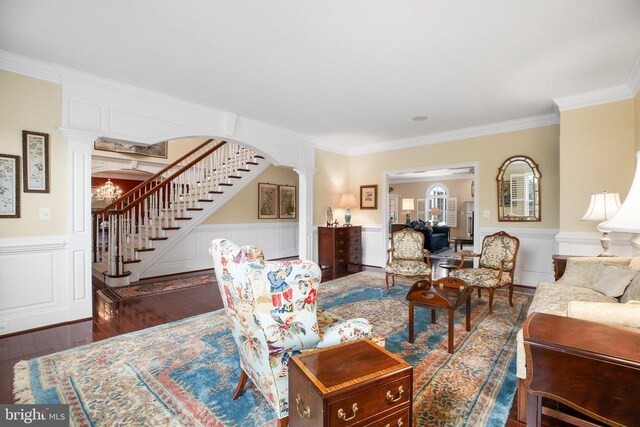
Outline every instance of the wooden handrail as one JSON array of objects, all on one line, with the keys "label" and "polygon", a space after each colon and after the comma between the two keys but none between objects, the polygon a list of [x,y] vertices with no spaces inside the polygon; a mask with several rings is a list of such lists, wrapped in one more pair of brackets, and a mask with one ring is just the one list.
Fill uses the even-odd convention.
[{"label": "wooden handrail", "polygon": [[227,141],[222,141],[200,155],[195,159],[185,165],[178,171],[168,177],[162,182],[149,191],[144,194],[134,201],[132,202],[122,209],[116,210],[109,210],[108,214],[122,214],[133,209],[153,194],[158,192],[162,188],[171,184],[173,179],[177,177],[209,155],[211,154],[227,143]]},{"label": "wooden handrail", "polygon": [[215,139],[209,139],[203,143],[182,156],[173,162],[162,169],[157,173],[151,177],[147,179],[126,193],[122,196],[105,207],[95,211],[91,213],[96,214],[104,213],[108,211],[118,204],[120,200],[125,199],[144,186],[158,178],[164,173],[172,168],[178,164],[182,161],[201,149],[214,140]]}]

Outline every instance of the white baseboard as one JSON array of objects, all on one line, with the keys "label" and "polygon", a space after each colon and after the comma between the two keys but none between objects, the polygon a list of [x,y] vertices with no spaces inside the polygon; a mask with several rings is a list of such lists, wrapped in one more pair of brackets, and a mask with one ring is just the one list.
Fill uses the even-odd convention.
[{"label": "white baseboard", "polygon": [[[565,255],[586,256],[596,256],[603,251],[600,241],[602,234],[597,232],[560,232],[555,236],[558,243],[558,253]],[[611,243],[610,252],[615,255],[620,256],[632,256],[638,253],[634,239],[634,235],[626,233],[610,233]]]},{"label": "white baseboard", "polygon": [[279,222],[274,223],[219,224],[205,224],[198,226],[178,242],[155,262],[153,266],[147,269],[141,277],[151,277],[212,268],[212,262],[208,250],[212,240],[222,238],[228,239],[239,245],[256,245],[262,249],[267,259],[273,259],[298,256],[298,222]]},{"label": "white baseboard", "polygon": [[53,324],[75,320],[79,317],[73,313],[72,304],[74,300],[73,279],[73,252],[68,246],[68,236],[44,236],[46,237],[4,238],[0,239],[0,335],[8,334]]}]

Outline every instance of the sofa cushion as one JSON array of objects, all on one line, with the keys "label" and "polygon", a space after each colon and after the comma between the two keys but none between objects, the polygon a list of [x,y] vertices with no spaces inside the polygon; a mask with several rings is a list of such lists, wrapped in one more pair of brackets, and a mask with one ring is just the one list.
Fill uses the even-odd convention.
[{"label": "sofa cushion", "polygon": [[640,328],[640,303],[631,302],[624,304],[618,304],[593,302],[571,301],[568,306],[568,317],[576,318],[601,323],[627,326],[629,327]]},{"label": "sofa cushion", "polygon": [[562,286],[558,286],[556,281],[556,284],[548,283],[540,283],[537,288],[533,299],[528,311],[528,315],[534,312],[553,314],[563,316],[567,316],[567,308],[570,301],[610,302],[617,303],[618,301],[614,298],[604,295],[597,291],[583,287],[566,285]]},{"label": "sofa cushion", "polygon": [[631,261],[631,257],[573,257],[567,259],[566,269],[562,277],[555,284],[574,286],[579,287],[592,288],[595,282],[595,278],[599,270],[603,264],[611,264],[624,266],[628,266]]},{"label": "sofa cushion", "polygon": [[593,287],[593,289],[611,297],[618,297],[622,295],[631,281],[639,272],[630,268],[617,265],[602,265],[600,269],[598,270]]}]

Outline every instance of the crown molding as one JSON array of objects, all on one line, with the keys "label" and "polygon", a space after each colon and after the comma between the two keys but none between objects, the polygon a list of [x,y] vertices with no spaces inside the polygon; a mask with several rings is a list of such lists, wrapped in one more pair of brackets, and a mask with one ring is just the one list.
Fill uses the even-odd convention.
[{"label": "crown molding", "polygon": [[635,60],[631,70],[627,78],[626,83],[633,95],[633,96],[637,95],[640,90],[640,51]]},{"label": "crown molding", "polygon": [[0,69],[55,83],[61,84],[61,79],[54,65],[53,64],[0,49]]},{"label": "crown molding", "polygon": [[464,180],[473,180],[476,176],[473,174],[453,174],[449,175],[445,175],[436,177],[406,178],[395,179],[390,177],[389,184],[403,184],[419,182],[436,182],[441,181]]},{"label": "crown molding", "polygon": [[470,127],[398,140],[377,144],[373,144],[365,148],[357,149],[353,149],[343,153],[351,156],[399,149],[454,141],[477,137],[509,132],[528,129],[551,126],[559,124],[559,116],[554,113],[550,113],[542,115]]},{"label": "crown molding", "polygon": [[625,84],[597,90],[580,94],[553,98],[553,102],[557,105],[559,112],[592,106],[614,102],[629,99],[633,97],[632,89]]}]

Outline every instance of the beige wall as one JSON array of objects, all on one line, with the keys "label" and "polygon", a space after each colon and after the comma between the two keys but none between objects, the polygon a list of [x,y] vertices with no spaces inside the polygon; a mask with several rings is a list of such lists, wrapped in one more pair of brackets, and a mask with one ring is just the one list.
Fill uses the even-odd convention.
[{"label": "beige wall", "polygon": [[[314,176],[314,202],[313,223],[319,225],[326,225],[326,213],[328,206],[333,209],[334,218],[338,220],[342,225],[344,222],[344,209],[338,209],[340,197],[343,192],[349,191],[349,157],[344,155],[326,151],[316,150],[315,156],[316,162],[316,172]],[[353,193],[357,200],[359,200],[359,186]]]},{"label": "beige wall", "polygon": [[92,149],[92,155],[114,158],[125,159],[129,159],[143,161],[166,164],[169,164],[173,162],[183,155],[205,142],[207,138],[198,137],[200,138],[182,138],[169,141],[167,148],[167,159],[155,157],[143,156],[135,154],[119,153]]},{"label": "beige wall", "polygon": [[[398,195],[400,209],[397,223],[405,223],[405,213],[401,210],[402,199],[407,198],[413,198],[415,204],[415,199],[424,199],[427,188],[436,183],[440,183],[446,186],[449,191],[449,197],[457,197],[457,213],[458,227],[452,227],[450,232],[451,236],[459,236],[462,232],[458,233],[458,228],[462,227],[464,223],[466,215],[461,214],[463,207],[463,202],[472,200],[471,193],[471,179],[459,179],[455,180],[445,180],[409,183],[394,183],[389,185],[394,189],[391,195]],[[411,216],[412,221],[417,219],[417,211],[412,211]],[[424,220],[426,218],[419,218]]]},{"label": "beige wall", "polygon": [[299,219],[258,219],[258,183],[268,183],[282,185],[290,185],[298,187],[298,174],[291,168],[271,166],[245,187],[218,211],[207,219],[203,224],[231,224],[265,222],[297,222]]},{"label": "beige wall", "polygon": [[[316,211],[313,219],[317,225],[324,221],[324,212],[329,202],[327,194],[344,189],[345,167],[348,172],[347,187],[358,196],[359,186],[365,184],[378,184],[379,188],[378,210],[366,210],[352,209],[352,224],[385,224],[382,207],[384,200],[382,195],[383,171],[479,161],[479,181],[476,186],[476,193],[479,197],[480,226],[484,227],[559,228],[559,163],[558,158],[559,126],[545,127],[492,135],[449,142],[348,157],[348,166],[345,166],[342,156],[317,150],[316,155],[316,166],[321,176],[316,175],[315,199]],[[541,173],[542,201],[542,221],[538,223],[501,223],[497,221],[497,202],[496,179],[498,169],[506,158],[516,155],[527,155],[539,164]],[[482,214],[486,209],[490,212],[490,218],[484,218]],[[322,186],[330,186],[332,190],[326,190]],[[333,184],[334,180],[340,184]]]},{"label": "beige wall", "polygon": [[[596,232],[596,222],[580,221],[588,207],[591,194],[604,191],[620,193],[620,199],[624,200],[632,182],[635,160],[634,153],[636,145],[635,132],[634,99],[561,112],[560,136],[560,230],[564,232]],[[546,189],[544,185],[545,174],[543,170],[543,195]],[[545,213],[545,206],[543,202],[543,217]]]},{"label": "beige wall", "polygon": [[[22,163],[22,130],[28,130],[49,134],[50,193],[24,193],[22,177],[23,172],[21,163],[20,195],[21,217],[14,219],[0,219],[0,237],[23,237],[67,234],[67,176],[68,172],[67,151],[67,143],[59,130],[61,117],[61,86],[56,84],[0,70],[0,153],[4,154],[19,155]],[[52,220],[39,220],[39,210],[42,206],[52,208]]]}]

